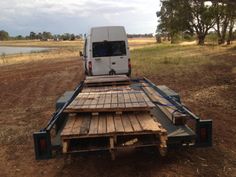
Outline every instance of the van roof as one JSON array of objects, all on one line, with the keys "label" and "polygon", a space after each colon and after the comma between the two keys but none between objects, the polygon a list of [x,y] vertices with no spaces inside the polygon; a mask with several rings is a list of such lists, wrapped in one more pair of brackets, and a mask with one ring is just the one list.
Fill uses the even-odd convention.
[{"label": "van roof", "polygon": [[92,27],[90,31],[90,35],[92,42],[110,41],[125,40],[127,40],[127,36],[125,30],[126,29],[122,26],[102,26],[98,27]]},{"label": "van roof", "polygon": [[91,27],[91,29],[102,28],[118,28],[121,27],[119,28],[124,28],[124,26],[94,26],[96,27]]}]

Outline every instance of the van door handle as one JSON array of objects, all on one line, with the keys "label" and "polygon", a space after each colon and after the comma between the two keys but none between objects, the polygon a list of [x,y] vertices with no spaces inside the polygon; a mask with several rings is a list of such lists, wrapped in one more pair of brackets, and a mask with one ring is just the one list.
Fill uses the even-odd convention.
[{"label": "van door handle", "polygon": [[95,58],[95,60],[101,60],[101,58]]},{"label": "van door handle", "polygon": [[116,63],[117,62],[112,62],[112,65],[115,65]]},{"label": "van door handle", "polygon": [[119,57],[122,59],[123,59],[123,57]]}]

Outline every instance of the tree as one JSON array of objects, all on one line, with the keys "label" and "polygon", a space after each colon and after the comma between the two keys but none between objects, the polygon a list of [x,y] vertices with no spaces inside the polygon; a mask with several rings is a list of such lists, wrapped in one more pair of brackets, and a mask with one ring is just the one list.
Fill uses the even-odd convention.
[{"label": "tree", "polygon": [[213,5],[213,6],[215,9],[215,14],[216,24],[215,31],[217,32],[218,38],[218,44],[224,44],[226,40],[227,30],[228,28],[228,36],[227,43],[230,43],[230,41],[232,37],[232,32],[234,27],[236,11],[236,4],[226,0],[227,1],[214,0],[216,1],[212,1]]},{"label": "tree", "polygon": [[0,40],[8,40],[9,39],[9,35],[8,32],[7,32],[3,30],[1,30],[0,33]]},{"label": "tree", "polygon": [[70,34],[69,33],[65,33],[62,35],[62,39],[65,40],[70,40]]},{"label": "tree", "polygon": [[192,19],[189,23],[190,23],[190,25],[196,33],[198,38],[198,43],[199,45],[203,45],[205,40],[205,38],[211,28],[215,25],[214,10],[213,6],[205,4],[205,1],[199,0],[194,0],[189,2],[191,11]]},{"label": "tree", "polygon": [[36,39],[36,33],[34,32],[30,32],[29,38],[32,39]]},{"label": "tree", "polygon": [[162,5],[161,10],[158,12],[156,14],[159,19],[159,24],[156,31],[158,35],[162,34],[166,36],[170,37],[171,43],[174,43],[174,36],[180,32],[181,31],[187,31],[187,30],[191,33],[192,31],[189,25],[188,21],[190,21],[188,13],[188,6],[186,6],[187,1],[183,0],[163,0],[161,1]]},{"label": "tree", "polygon": [[15,40],[16,39],[17,40],[21,40],[25,38],[21,35],[17,35],[19,36],[16,36]]},{"label": "tree", "polygon": [[198,43],[199,45],[203,45],[205,40],[206,35],[207,35],[209,30],[215,25],[214,13],[214,9],[211,5],[207,5],[204,0],[162,0],[161,2],[162,4],[161,11],[157,13],[157,16],[160,17],[159,23],[160,21],[160,23],[157,28],[157,31],[166,32],[170,34],[171,38],[173,38],[175,34],[182,32],[191,34],[196,33],[198,39]]},{"label": "tree", "polygon": [[37,39],[43,40],[41,39],[43,39],[42,33],[40,31],[37,35]]},{"label": "tree", "polygon": [[73,40],[71,41],[75,40],[75,35],[73,34],[70,35],[70,40]]},{"label": "tree", "polygon": [[227,43],[228,45],[232,43],[231,42],[233,39],[233,29],[235,28],[236,22],[236,3],[229,5],[229,27],[228,36]]},{"label": "tree", "polygon": [[161,39],[161,35],[157,34],[154,36],[156,37],[156,41],[157,43],[161,43],[162,42]]},{"label": "tree", "polygon": [[49,32],[44,31],[42,34],[42,38],[43,40],[52,39],[53,37],[53,35]]}]

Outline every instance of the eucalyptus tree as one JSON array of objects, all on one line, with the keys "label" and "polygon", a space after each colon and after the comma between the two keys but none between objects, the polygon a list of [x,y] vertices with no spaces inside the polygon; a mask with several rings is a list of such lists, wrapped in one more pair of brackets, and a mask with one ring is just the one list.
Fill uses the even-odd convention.
[{"label": "eucalyptus tree", "polygon": [[224,44],[226,40],[227,34],[228,33],[227,43],[230,44],[231,39],[232,41],[233,34],[233,30],[235,25],[236,15],[236,2],[234,3],[228,0],[212,0],[212,5],[215,9],[215,14],[216,24],[214,28],[217,34],[218,38],[218,44]]},{"label": "eucalyptus tree", "polygon": [[172,37],[179,32],[186,32],[191,34],[195,33],[198,39],[198,43],[199,45],[203,45],[205,40],[205,38],[211,28],[215,25],[216,21],[214,17],[214,10],[213,6],[207,3],[207,1],[201,0],[162,0],[161,3],[161,10],[157,13],[157,17],[159,17],[159,24],[157,27],[157,32],[168,32],[171,36]]}]

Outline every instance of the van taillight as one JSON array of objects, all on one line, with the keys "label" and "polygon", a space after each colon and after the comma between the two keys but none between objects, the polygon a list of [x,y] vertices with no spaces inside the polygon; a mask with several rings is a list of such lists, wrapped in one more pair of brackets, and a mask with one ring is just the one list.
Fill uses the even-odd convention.
[{"label": "van taillight", "polygon": [[88,65],[89,71],[92,71],[92,62],[90,60]]},{"label": "van taillight", "polygon": [[128,68],[131,69],[131,62],[129,58],[128,61]]}]

